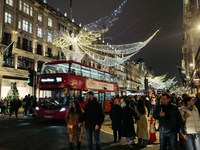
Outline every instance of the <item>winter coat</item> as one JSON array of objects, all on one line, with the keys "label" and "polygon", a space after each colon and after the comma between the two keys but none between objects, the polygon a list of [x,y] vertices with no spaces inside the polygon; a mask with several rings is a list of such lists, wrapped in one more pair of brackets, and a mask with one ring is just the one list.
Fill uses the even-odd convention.
[{"label": "winter coat", "polygon": [[149,135],[148,122],[147,116],[148,114],[147,108],[145,106],[145,114],[141,115],[136,108],[136,111],[137,115],[139,118],[139,120],[137,122],[137,137],[140,138],[148,140],[149,139]]},{"label": "winter coat", "polygon": [[150,111],[151,110],[150,101],[148,100],[146,100],[145,103],[146,108]]},{"label": "winter coat", "polygon": [[85,122],[85,128],[88,129],[95,129],[95,127],[96,125],[101,126],[104,120],[104,114],[103,110],[101,106],[98,102],[96,98],[94,96],[93,100],[88,102],[85,106],[83,115],[81,119],[80,120],[81,124],[83,122]]},{"label": "winter coat", "polygon": [[189,107],[187,107],[183,105],[180,109],[180,114],[181,112],[182,117],[184,116],[185,112],[189,114],[189,117],[185,119],[183,118],[183,121],[185,121],[185,124],[184,129],[186,134],[193,134],[200,133],[200,118],[198,110],[195,105],[194,107],[193,105],[193,108],[191,112],[188,108]]},{"label": "winter coat", "polygon": [[125,137],[134,137],[136,136],[134,126],[133,117],[137,118],[137,114],[135,112],[131,107],[127,106],[123,108],[122,111],[122,118],[123,122],[122,131],[122,136]]},{"label": "winter coat", "polygon": [[[78,134],[82,133],[82,127],[80,128],[78,127],[79,121],[81,116],[77,113],[76,112],[70,113],[69,114],[69,110],[65,118],[67,126],[68,124],[73,125],[73,129],[69,128],[67,129],[67,133],[72,134]],[[83,110],[82,111],[83,113]]]},{"label": "winter coat", "polygon": [[110,118],[112,121],[112,130],[121,130],[122,118],[122,109],[120,105],[113,105],[113,107],[111,109],[109,113]]},{"label": "winter coat", "polygon": [[[173,104],[169,103],[169,113],[170,117],[168,118],[167,119],[166,114],[164,117],[160,117],[159,115],[161,111],[161,107],[164,107],[161,105],[157,105],[155,110],[153,116],[154,119],[158,119],[159,121],[159,128],[160,132],[167,133],[176,133],[180,132],[180,134],[184,134],[184,126],[183,122],[182,117],[179,110],[178,111],[178,107]],[[179,128],[179,132],[178,130]],[[163,111],[164,113],[164,110]]]},{"label": "winter coat", "polygon": [[198,99],[195,101],[195,105],[197,108],[200,116],[200,99],[196,98]]}]

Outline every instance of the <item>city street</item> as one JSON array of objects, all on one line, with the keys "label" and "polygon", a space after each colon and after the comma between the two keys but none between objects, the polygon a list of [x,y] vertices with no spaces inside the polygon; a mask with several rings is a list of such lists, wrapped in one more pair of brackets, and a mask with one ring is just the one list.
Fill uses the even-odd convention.
[{"label": "city street", "polygon": [[[27,117],[29,118],[23,118],[22,114],[19,114],[19,118],[16,120],[13,114],[10,120],[7,115],[0,116],[0,150],[66,150],[70,148],[68,148],[69,138],[67,133],[65,121],[63,120],[48,119]],[[111,127],[111,122],[107,114],[105,121],[102,127],[101,134],[102,149],[106,150],[110,150],[133,149],[137,150],[138,149],[149,150],[153,149],[154,150],[159,150],[159,145],[156,141],[154,144],[150,144],[147,148],[137,145],[133,145],[133,147],[127,146],[124,137],[120,143],[112,143],[113,139]],[[86,136],[85,131],[82,135],[82,149],[85,150],[87,149],[87,140]],[[75,144],[75,150],[76,148],[76,142]]]}]

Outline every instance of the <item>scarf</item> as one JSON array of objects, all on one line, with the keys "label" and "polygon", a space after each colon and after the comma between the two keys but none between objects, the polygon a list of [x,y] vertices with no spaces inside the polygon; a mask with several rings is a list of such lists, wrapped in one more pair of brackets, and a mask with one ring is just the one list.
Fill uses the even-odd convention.
[{"label": "scarf", "polygon": [[193,106],[187,106],[187,107],[191,112],[193,110]]}]

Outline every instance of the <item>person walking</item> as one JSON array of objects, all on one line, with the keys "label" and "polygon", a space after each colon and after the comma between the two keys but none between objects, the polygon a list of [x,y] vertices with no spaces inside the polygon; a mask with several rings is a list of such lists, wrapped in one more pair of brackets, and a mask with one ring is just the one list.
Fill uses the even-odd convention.
[{"label": "person walking", "polygon": [[24,108],[24,112],[23,113],[24,117],[27,117],[27,112],[28,108],[27,103],[27,95],[26,95],[22,102],[22,107]]},{"label": "person walking", "polygon": [[73,150],[74,146],[74,136],[76,136],[77,144],[77,149],[80,150],[81,146],[81,139],[82,127],[80,127],[78,126],[80,118],[81,118],[83,114],[83,110],[82,110],[79,102],[78,101],[74,101],[73,100],[72,105],[67,114],[65,119],[66,119],[67,128],[67,132],[69,135],[70,140],[69,147],[70,150]]},{"label": "person walking", "polygon": [[178,150],[178,146],[177,137],[178,129],[181,136],[182,138],[186,139],[186,135],[184,133],[184,126],[182,118],[177,106],[176,106],[170,102],[170,98],[169,94],[165,93],[167,94],[163,94],[161,100],[162,105],[157,105],[157,106],[153,115],[153,118],[159,120],[160,141],[160,150],[167,150],[167,146],[168,140],[170,145],[171,150]]},{"label": "person walking", "polygon": [[134,144],[135,135],[136,137],[135,131],[133,117],[136,119],[137,119],[137,115],[134,110],[130,107],[130,102],[129,100],[125,100],[126,105],[123,109],[122,107],[122,118],[123,122],[122,131],[122,136],[125,137],[126,137],[126,141],[127,141],[129,146],[131,146],[131,143],[130,141],[131,139]]},{"label": "person walking", "polygon": [[146,109],[147,107],[148,113],[147,117],[149,117],[151,109],[150,102],[149,98],[147,96],[145,99],[145,103],[144,101],[145,105]]},{"label": "person walking", "polygon": [[195,105],[197,108],[200,116],[200,93],[197,93],[195,104]]},{"label": "person walking", "polygon": [[110,101],[110,107],[111,109],[114,104],[114,98],[115,100],[114,95]]},{"label": "person walking", "polygon": [[153,115],[156,105],[156,99],[154,94],[152,94],[151,99],[151,115]]},{"label": "person walking", "polygon": [[104,113],[102,108],[100,104],[94,96],[94,93],[91,91],[90,91],[86,94],[86,98],[88,102],[85,106],[83,115],[81,119],[80,120],[79,127],[81,127],[83,122],[85,122],[86,135],[87,137],[89,150],[93,150],[93,144],[92,139],[93,139],[92,135],[94,132],[94,138],[96,142],[96,150],[101,150],[100,133],[100,129],[102,124],[104,120]]},{"label": "person walking", "polygon": [[18,99],[13,99],[13,103],[12,101],[10,109],[9,119],[10,119],[13,112],[15,112],[15,118],[18,118],[18,112],[19,106]]},{"label": "person walking", "polygon": [[1,115],[5,115],[5,111],[4,113],[5,109],[5,103],[4,105],[5,102],[2,98],[1,103]]},{"label": "person walking", "polygon": [[177,105],[177,99],[175,93],[172,93],[171,96],[170,102],[173,104]]},{"label": "person walking", "polygon": [[195,102],[193,98],[188,96],[184,98],[184,105],[180,108],[180,112],[185,123],[184,127],[187,138],[188,139],[184,141],[185,149],[186,150],[199,150],[200,148],[200,118],[199,113],[197,108],[194,104]]},{"label": "person walking", "polygon": [[143,143],[143,147],[144,146],[146,147],[148,143],[149,135],[147,115],[148,115],[148,111],[146,107],[145,108],[143,100],[140,99],[138,102],[138,107],[137,105],[136,112],[138,117],[137,124],[137,130],[138,144],[139,144]]},{"label": "person walking", "polygon": [[114,143],[117,142],[117,131],[118,133],[118,141],[121,141],[121,132],[122,116],[122,109],[120,105],[118,105],[118,99],[116,99],[118,98],[114,99],[114,104],[109,113],[110,118],[112,121],[112,127],[114,138]]}]

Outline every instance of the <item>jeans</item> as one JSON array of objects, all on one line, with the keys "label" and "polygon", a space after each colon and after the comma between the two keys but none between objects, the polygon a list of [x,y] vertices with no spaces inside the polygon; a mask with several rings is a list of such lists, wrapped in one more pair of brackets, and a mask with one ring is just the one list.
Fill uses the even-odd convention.
[{"label": "jeans", "polygon": [[91,129],[86,129],[86,135],[87,137],[89,150],[93,150],[94,148],[93,149],[92,135],[93,131],[94,133],[94,137],[96,144],[96,150],[101,150],[100,134],[100,128],[99,130]]},{"label": "jeans", "polygon": [[160,150],[167,150],[167,144],[169,140],[169,143],[171,150],[178,150],[177,134],[175,131],[175,133],[171,132],[173,133],[166,133],[160,132]]},{"label": "jeans", "polygon": [[151,115],[153,115],[156,105],[151,105]]},{"label": "jeans", "polygon": [[200,148],[200,134],[186,134],[187,136],[187,140],[184,140],[185,148],[185,150],[199,150]]}]

